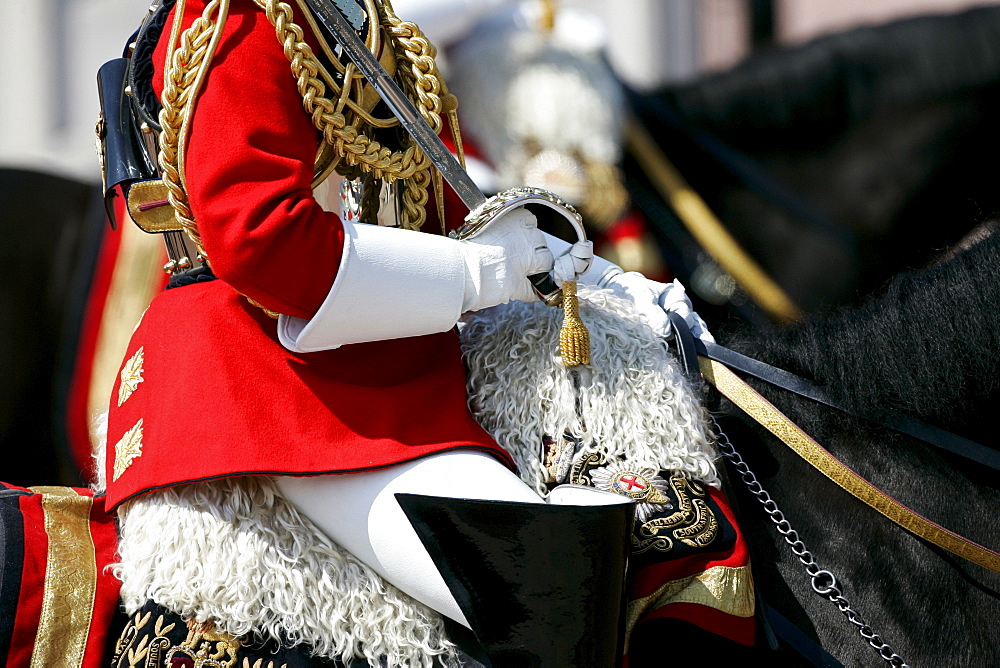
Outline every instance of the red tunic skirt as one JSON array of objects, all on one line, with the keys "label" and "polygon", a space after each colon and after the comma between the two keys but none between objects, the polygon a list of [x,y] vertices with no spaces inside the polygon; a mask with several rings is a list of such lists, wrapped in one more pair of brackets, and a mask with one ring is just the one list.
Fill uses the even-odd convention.
[{"label": "red tunic skirt", "polygon": [[177,484],[234,475],[347,473],[382,468],[443,451],[462,448],[488,451],[513,469],[513,461],[472,418],[466,404],[464,369],[456,332],[348,346],[327,352],[296,354],[282,347],[276,337],[276,323],[220,280],[171,289],[156,297],[134,333],[111,397],[107,449],[108,501],[111,508],[134,495]]}]

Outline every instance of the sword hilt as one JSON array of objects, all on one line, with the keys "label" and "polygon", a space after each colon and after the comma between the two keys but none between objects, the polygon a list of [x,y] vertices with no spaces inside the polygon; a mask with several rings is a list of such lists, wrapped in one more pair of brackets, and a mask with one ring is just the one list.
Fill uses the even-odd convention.
[{"label": "sword hilt", "polygon": [[[481,233],[492,223],[508,211],[531,204],[540,204],[556,211],[568,221],[576,231],[579,243],[587,240],[582,217],[573,206],[557,195],[543,189],[528,187],[517,187],[502,192],[490,198],[474,209],[466,216],[464,224],[448,236],[460,240],[471,239]],[[562,293],[551,272],[542,272],[527,277],[534,291],[541,301],[551,306],[559,306],[562,300]]]}]

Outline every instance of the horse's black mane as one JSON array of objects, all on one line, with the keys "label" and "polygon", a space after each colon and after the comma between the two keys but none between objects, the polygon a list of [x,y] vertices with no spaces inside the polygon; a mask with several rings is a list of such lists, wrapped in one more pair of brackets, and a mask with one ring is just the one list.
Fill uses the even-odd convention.
[{"label": "horse's black mane", "polygon": [[729,71],[662,92],[663,97],[690,122],[735,136],[753,136],[773,142],[772,130],[787,134],[792,126],[813,137],[820,126],[828,131],[847,127],[871,115],[874,110],[950,98],[977,89],[996,86],[1000,76],[1000,8],[986,7],[946,16],[923,16],[876,27],[864,27],[820,38],[802,46],[763,51]]},{"label": "horse's black mane", "polygon": [[988,443],[993,441],[986,424],[996,407],[1000,377],[1000,235],[993,233],[951,258],[925,270],[901,274],[890,282],[883,293],[857,309],[845,310],[767,335],[732,339],[728,344],[744,353],[819,382],[844,404],[866,413],[889,407],[939,426]]}]

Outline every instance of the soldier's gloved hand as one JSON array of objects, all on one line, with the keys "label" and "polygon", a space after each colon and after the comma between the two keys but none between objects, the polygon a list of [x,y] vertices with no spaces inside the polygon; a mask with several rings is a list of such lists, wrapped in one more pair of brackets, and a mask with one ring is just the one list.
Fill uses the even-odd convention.
[{"label": "soldier's gloved hand", "polygon": [[668,338],[673,335],[666,313],[670,310],[681,315],[695,337],[708,342],[715,341],[701,317],[695,312],[682,284],[676,280],[671,283],[662,283],[648,279],[636,272],[625,272],[613,276],[607,281],[604,287],[610,288],[617,296],[625,298],[632,302],[639,313],[658,335]]},{"label": "soldier's gloved hand", "polygon": [[461,312],[478,310],[513,300],[530,302],[539,300],[526,276],[550,271],[553,267],[553,255],[548,246],[544,235],[538,230],[535,217],[525,209],[514,209],[493,222],[480,234],[470,239],[459,242],[462,256],[465,264],[465,295]]},{"label": "soldier's gloved hand", "polygon": [[[693,335],[705,341],[714,342],[714,338],[703,321],[694,310],[682,284],[676,280],[671,283],[653,281],[636,272],[625,272],[618,266],[598,256],[593,256],[591,251],[589,266],[577,279],[582,283],[612,290],[616,296],[631,301],[640,315],[658,335],[668,338],[673,335],[665,312],[672,311],[679,313],[691,329]],[[568,275],[559,268],[566,266],[566,258],[583,253],[579,243],[572,246],[564,241],[546,234],[546,239],[556,257],[555,264],[557,281],[568,280]],[[576,260],[577,266],[581,266],[580,261]]]}]

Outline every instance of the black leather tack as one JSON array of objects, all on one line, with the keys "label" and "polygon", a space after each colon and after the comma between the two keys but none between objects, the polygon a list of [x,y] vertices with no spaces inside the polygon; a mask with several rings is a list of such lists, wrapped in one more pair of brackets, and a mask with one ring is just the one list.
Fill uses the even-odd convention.
[{"label": "black leather tack", "polygon": [[778,387],[852,415],[892,429],[1000,472],[1000,451],[994,449],[888,409],[884,410],[879,414],[858,413],[836,401],[821,387],[809,380],[710,342],[694,339],[694,346],[698,353],[723,364],[733,370],[741,372]]}]

